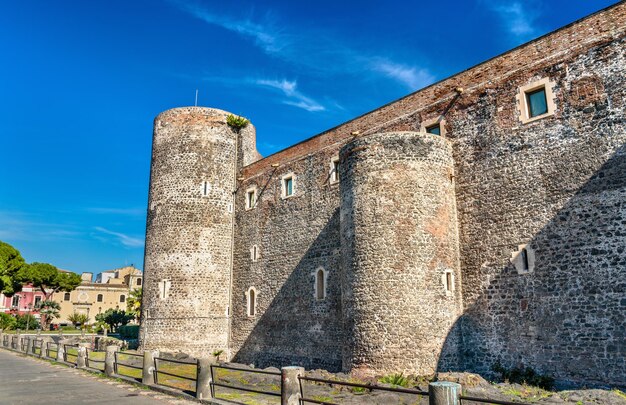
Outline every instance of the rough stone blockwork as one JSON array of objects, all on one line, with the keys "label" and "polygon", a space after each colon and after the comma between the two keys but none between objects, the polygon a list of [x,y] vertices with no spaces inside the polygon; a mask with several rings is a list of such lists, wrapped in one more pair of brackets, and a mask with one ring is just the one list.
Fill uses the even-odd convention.
[{"label": "rough stone blockwork", "polygon": [[[626,204],[625,57],[626,3],[621,3],[261,160],[255,150],[253,127],[237,133],[226,126],[223,111],[207,109],[175,109],[156,118],[145,265],[145,297],[141,336],[143,347],[203,354],[219,348],[230,350],[229,358],[262,366],[298,365],[369,372],[403,371],[420,373],[461,369],[487,373],[497,361],[506,367],[524,365],[565,380],[626,385]],[[546,89],[548,114],[529,118],[525,93],[538,87]],[[439,120],[446,139],[415,132]],[[340,156],[340,182],[333,182],[331,161]],[[164,279],[172,284],[167,299],[159,298]],[[293,196],[285,197],[285,178],[292,177]],[[209,197],[201,197],[203,180],[211,184]],[[255,203],[249,208],[248,191],[256,189]],[[323,274],[325,283],[319,285],[316,274]]]}]

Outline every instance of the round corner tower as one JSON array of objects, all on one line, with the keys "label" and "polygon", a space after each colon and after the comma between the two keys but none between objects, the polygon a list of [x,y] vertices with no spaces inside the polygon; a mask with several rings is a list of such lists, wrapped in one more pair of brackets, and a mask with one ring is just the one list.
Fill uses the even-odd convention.
[{"label": "round corner tower", "polygon": [[227,112],[210,108],[187,107],[168,110],[157,116],[154,122],[154,128],[145,251],[145,274],[140,336],[141,348],[145,350],[182,351],[193,356],[209,356],[215,350],[228,350],[230,285],[231,281],[234,208],[233,199],[237,170],[244,160],[239,152],[242,138],[250,150],[254,149],[254,128],[250,125],[239,133],[227,124]]},{"label": "round corner tower", "polygon": [[356,139],[341,149],[341,187],[342,307],[346,340],[343,349],[343,366],[345,371],[359,370],[363,373],[405,372],[423,375],[436,372],[444,352],[455,352],[456,340],[452,331],[462,309],[458,236],[454,184],[452,149],[450,142],[440,136],[414,132],[377,133]]}]

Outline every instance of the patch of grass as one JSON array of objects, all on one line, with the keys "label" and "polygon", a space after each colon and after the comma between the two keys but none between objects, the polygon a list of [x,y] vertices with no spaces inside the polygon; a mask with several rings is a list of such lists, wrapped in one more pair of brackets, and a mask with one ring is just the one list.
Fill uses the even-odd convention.
[{"label": "patch of grass", "polygon": [[407,388],[411,386],[411,382],[410,379],[404,376],[402,372],[401,374],[393,374],[384,376],[378,380],[381,383],[389,384],[393,386]]},{"label": "patch of grass", "polygon": [[513,387],[502,387],[498,386],[502,393],[508,396],[517,398],[522,399],[527,402],[535,402],[542,399],[551,397],[553,394],[552,392],[546,391],[540,388],[526,385],[522,385],[521,389],[517,389]]},{"label": "patch of grass", "polygon": [[613,389],[612,392],[616,395],[626,400],[626,393],[625,393],[618,389]]},{"label": "patch of grass", "polygon": [[311,398],[317,401],[324,402],[332,402],[333,398],[331,397],[320,395],[316,395]]},{"label": "patch of grass", "polygon": [[[349,391],[355,394],[362,394],[370,391],[369,389],[362,387],[349,387]],[[360,380],[353,378],[352,378],[347,382],[358,384],[366,384],[366,383]]]}]

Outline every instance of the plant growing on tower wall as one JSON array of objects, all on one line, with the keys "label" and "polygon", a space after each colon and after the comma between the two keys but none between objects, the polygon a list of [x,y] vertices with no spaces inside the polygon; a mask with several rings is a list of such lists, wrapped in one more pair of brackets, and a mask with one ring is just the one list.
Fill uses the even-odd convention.
[{"label": "plant growing on tower wall", "polygon": [[227,124],[238,132],[239,131],[244,128],[249,124],[249,120],[248,120],[244,117],[240,116],[236,116],[230,113],[227,117]]}]

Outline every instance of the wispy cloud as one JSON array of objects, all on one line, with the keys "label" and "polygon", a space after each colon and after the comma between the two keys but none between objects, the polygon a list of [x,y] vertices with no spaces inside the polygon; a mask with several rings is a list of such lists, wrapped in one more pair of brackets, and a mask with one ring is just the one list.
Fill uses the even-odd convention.
[{"label": "wispy cloud", "polygon": [[144,240],[140,238],[130,236],[123,233],[112,231],[102,227],[95,227],[94,229],[99,232],[106,235],[114,237],[116,241],[127,247],[135,248],[136,247],[142,247],[144,244]]},{"label": "wispy cloud", "polygon": [[110,214],[114,215],[135,216],[146,216],[146,209],[137,207],[131,208],[118,208],[96,207],[91,207],[86,209],[86,211],[99,214]]},{"label": "wispy cloud", "polygon": [[280,51],[287,43],[287,38],[283,35],[267,17],[263,23],[254,22],[250,19],[237,19],[231,18],[225,15],[217,15],[204,8],[198,3],[188,1],[176,0],[169,1],[199,19],[204,21],[209,24],[215,25],[253,39],[258,46],[268,53],[275,53]]},{"label": "wispy cloud", "polygon": [[522,3],[518,1],[509,2],[495,1],[489,1],[489,6],[498,16],[507,30],[516,40],[521,41],[529,40],[537,35],[538,30],[535,24],[537,17],[537,7],[533,6],[533,2]]},{"label": "wispy cloud", "polygon": [[256,84],[278,90],[288,98],[282,102],[285,104],[290,105],[312,112],[319,111],[324,111],[325,107],[320,104],[309,97],[306,96],[297,90],[297,81],[289,81],[285,79],[279,80],[272,80],[261,79],[256,80]]},{"label": "wispy cloud", "polygon": [[19,241],[42,241],[63,240],[79,238],[84,234],[77,226],[66,223],[60,223],[48,221],[43,215],[39,214],[26,213],[17,211],[0,211],[0,240]]},{"label": "wispy cloud", "polygon": [[425,86],[431,83],[435,80],[434,76],[425,69],[421,69],[400,64],[384,59],[380,59],[372,62],[372,68],[377,71],[381,72],[387,76],[405,84],[410,90],[416,90]]},{"label": "wispy cloud", "polygon": [[[296,29],[283,22],[279,24],[268,15],[255,19],[252,15],[244,19],[231,17],[225,14],[220,14],[193,0],[169,0],[176,6],[195,17],[209,24],[218,26],[252,40],[264,53],[287,62],[294,66],[306,67],[308,73],[314,75],[358,74],[362,76],[381,76],[395,81],[405,86],[410,90],[415,90],[433,82],[435,77],[425,68],[391,60],[386,56],[371,54],[346,45],[342,40],[325,31],[306,31],[300,27]],[[312,111],[322,111],[319,104],[311,103],[306,100],[291,101],[292,105]]]}]

